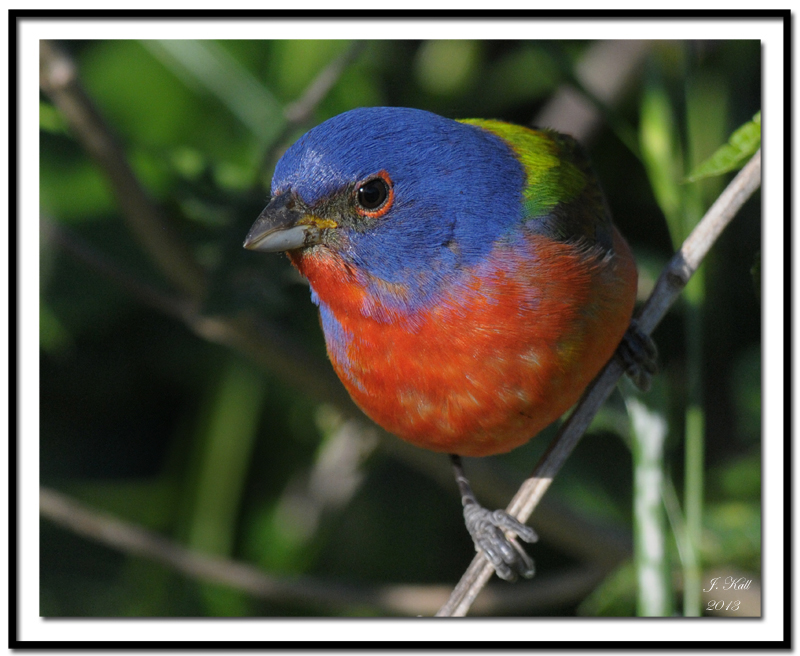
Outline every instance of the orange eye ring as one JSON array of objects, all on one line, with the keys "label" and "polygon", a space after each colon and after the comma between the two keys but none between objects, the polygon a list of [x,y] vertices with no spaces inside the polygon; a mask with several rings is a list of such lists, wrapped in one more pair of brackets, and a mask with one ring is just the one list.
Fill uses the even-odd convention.
[{"label": "orange eye ring", "polygon": [[393,182],[385,170],[381,170],[376,174],[370,176],[355,186],[355,204],[357,212],[363,216],[377,218],[387,213],[393,204],[394,198]]}]

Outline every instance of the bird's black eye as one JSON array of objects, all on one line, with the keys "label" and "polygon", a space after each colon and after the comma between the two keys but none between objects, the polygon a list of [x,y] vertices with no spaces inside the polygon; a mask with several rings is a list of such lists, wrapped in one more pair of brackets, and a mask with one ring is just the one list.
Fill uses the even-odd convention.
[{"label": "bird's black eye", "polygon": [[358,188],[356,196],[358,204],[364,209],[368,211],[374,211],[381,207],[386,201],[389,195],[389,189],[387,183],[381,178],[374,178],[364,183]]}]

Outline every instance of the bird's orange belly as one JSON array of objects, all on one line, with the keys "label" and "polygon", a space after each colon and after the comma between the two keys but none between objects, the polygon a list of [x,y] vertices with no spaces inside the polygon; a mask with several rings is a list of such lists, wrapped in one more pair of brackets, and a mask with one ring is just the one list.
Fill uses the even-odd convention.
[{"label": "bird's orange belly", "polygon": [[336,307],[336,298],[327,301],[348,338],[345,350],[328,348],[334,368],[357,404],[381,427],[420,447],[467,456],[482,456],[505,452],[525,443],[574,404],[586,386],[613,353],[628,326],[635,298],[637,272],[626,243],[617,233],[613,257],[591,257],[574,246],[537,237],[528,237],[526,250],[498,248],[456,292],[441,295],[435,304],[416,315],[413,321],[378,321],[351,308]]}]

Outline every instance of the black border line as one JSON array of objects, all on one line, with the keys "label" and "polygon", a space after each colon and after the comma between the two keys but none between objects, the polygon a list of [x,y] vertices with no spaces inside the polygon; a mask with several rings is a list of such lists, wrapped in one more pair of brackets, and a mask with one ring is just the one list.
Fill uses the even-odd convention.
[{"label": "black border line", "polygon": [[[784,154],[784,245],[785,361],[792,362],[792,204],[792,34],[791,9],[614,10],[610,9],[584,10],[348,10],[131,10],[10,9],[8,13],[9,101],[9,246],[14,250],[9,253],[9,453],[9,649],[186,649],[309,649],[386,650],[424,648],[469,650],[556,649],[612,649],[617,650],[683,648],[739,650],[750,649],[792,649],[792,622],[792,450],[791,437],[793,426],[791,366],[784,369],[784,478],[787,488],[784,510],[784,560],[786,585],[784,589],[784,637],[782,641],[749,641],[725,644],[694,641],[618,641],[601,643],[584,641],[506,641],[435,642],[425,641],[297,641],[110,641],[48,641],[19,639],[17,607],[19,587],[17,527],[18,403],[17,398],[19,363],[18,306],[18,181],[17,170],[19,150],[18,117],[18,31],[20,19],[115,19],[132,18],[157,20],[198,18],[203,19],[281,18],[312,19],[471,19],[548,18],[651,19],[656,18],[695,19],[748,18],[781,19],[783,24],[784,96],[784,138],[787,145]],[[471,618],[478,622],[488,618]]]}]

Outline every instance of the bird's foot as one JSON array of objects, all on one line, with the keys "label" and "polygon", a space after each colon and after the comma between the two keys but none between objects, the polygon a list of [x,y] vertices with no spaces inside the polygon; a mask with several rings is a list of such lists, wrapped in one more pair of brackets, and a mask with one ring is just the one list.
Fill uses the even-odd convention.
[{"label": "bird's foot", "polygon": [[538,537],[534,530],[502,510],[491,511],[473,502],[464,504],[464,515],[466,526],[474,542],[476,551],[481,551],[493,566],[498,576],[506,581],[514,582],[520,574],[527,579],[533,577],[535,571],[534,562],[517,540],[517,537],[529,543],[536,542]]},{"label": "bird's foot", "polygon": [[638,388],[644,391],[649,390],[652,378],[658,371],[656,360],[658,352],[654,341],[640,329],[636,321],[633,319],[617,350],[617,354],[625,367],[626,373]]},{"label": "bird's foot", "polygon": [[477,552],[482,552],[492,565],[500,578],[512,582],[520,575],[526,578],[532,578],[535,570],[533,561],[518,542],[517,537],[529,543],[536,542],[538,537],[533,529],[502,510],[490,511],[479,504],[465,475],[461,458],[452,453],[450,457],[454,470],[457,484],[461,493],[466,527],[472,538]]}]

